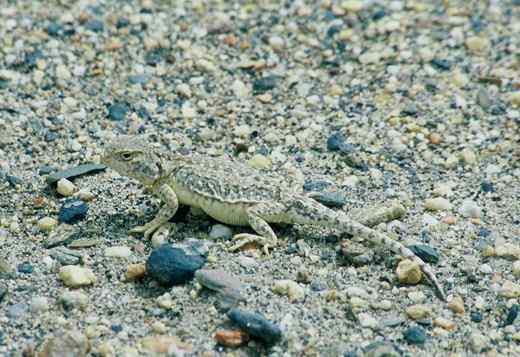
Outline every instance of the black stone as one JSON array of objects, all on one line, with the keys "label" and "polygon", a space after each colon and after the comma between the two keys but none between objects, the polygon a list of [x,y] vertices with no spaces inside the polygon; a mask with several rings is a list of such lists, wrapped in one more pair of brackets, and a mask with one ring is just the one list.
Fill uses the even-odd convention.
[{"label": "black stone", "polygon": [[127,113],[130,109],[128,105],[124,103],[119,102],[115,102],[108,107],[108,118],[114,121],[121,121],[125,119]]},{"label": "black stone", "polygon": [[493,184],[489,182],[485,181],[481,183],[480,188],[482,192],[487,193],[491,192],[495,192],[496,190]]},{"label": "black stone", "polygon": [[60,32],[62,31],[62,27],[58,23],[54,22],[50,22],[46,29],[48,35],[55,37],[59,36]]},{"label": "black stone", "polygon": [[327,140],[327,149],[330,151],[340,151],[346,144],[347,146],[345,139],[341,133],[333,133]]},{"label": "black stone", "polygon": [[64,223],[72,223],[84,219],[86,216],[88,211],[88,207],[87,203],[80,200],[72,199],[64,202],[60,209],[58,214],[59,222]]},{"label": "black stone", "polygon": [[426,335],[424,330],[420,327],[411,327],[409,328],[403,332],[403,335],[406,341],[411,344],[424,344],[426,340]]},{"label": "black stone", "polygon": [[262,78],[258,79],[253,82],[253,91],[256,93],[263,93],[270,90],[274,89],[276,85],[277,78],[274,76],[267,76]]},{"label": "black stone", "polygon": [[261,314],[253,313],[237,308],[232,308],[227,313],[228,318],[251,336],[260,340],[267,344],[271,345],[274,344],[281,339],[282,333],[280,327],[264,318]]},{"label": "black stone", "polygon": [[193,279],[196,270],[200,269],[205,264],[205,260],[203,257],[196,255],[188,255],[181,249],[173,247],[169,245],[163,245],[158,248],[154,249],[147,260],[146,265],[146,271],[149,276],[164,286],[169,287],[176,285],[183,284]]},{"label": "black stone", "polygon": [[379,20],[387,15],[384,9],[380,9],[373,13],[372,18],[375,21]]},{"label": "black stone", "polygon": [[478,323],[482,322],[483,318],[483,316],[481,312],[477,311],[474,311],[470,313],[471,322],[472,321]]},{"label": "black stone", "polygon": [[17,267],[17,271],[21,273],[27,274],[31,274],[33,271],[33,266],[28,262],[23,262],[25,263],[18,264]]},{"label": "black stone", "polygon": [[440,70],[447,71],[451,69],[451,64],[449,60],[444,59],[435,58],[430,61],[431,65]]},{"label": "black stone", "polygon": [[89,30],[95,32],[102,32],[104,29],[104,25],[102,21],[97,19],[93,19],[86,22],[85,27]]},{"label": "black stone", "polygon": [[516,304],[513,304],[510,309],[506,318],[502,324],[501,327],[506,327],[504,326],[512,325],[516,319],[518,315],[520,305]]},{"label": "black stone", "polygon": [[416,255],[424,261],[428,263],[436,264],[438,263],[440,259],[440,255],[439,254],[435,249],[428,245],[424,244],[417,244],[413,245],[410,245],[406,247],[409,249]]}]

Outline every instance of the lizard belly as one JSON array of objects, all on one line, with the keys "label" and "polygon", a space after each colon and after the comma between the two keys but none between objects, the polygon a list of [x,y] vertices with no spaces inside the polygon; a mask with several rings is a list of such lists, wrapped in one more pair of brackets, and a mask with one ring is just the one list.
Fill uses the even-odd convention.
[{"label": "lizard belly", "polygon": [[202,209],[208,215],[216,220],[226,224],[233,225],[245,226],[249,225],[246,211],[249,205],[245,203],[229,203],[223,202],[215,198],[209,198],[193,192],[177,184],[174,188],[175,192],[180,203],[183,204]]}]

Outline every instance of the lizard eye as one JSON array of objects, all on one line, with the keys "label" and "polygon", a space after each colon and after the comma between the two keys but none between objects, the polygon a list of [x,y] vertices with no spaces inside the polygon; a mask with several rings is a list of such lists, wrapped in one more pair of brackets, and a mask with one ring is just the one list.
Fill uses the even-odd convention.
[{"label": "lizard eye", "polygon": [[124,152],[120,154],[120,156],[123,161],[127,161],[131,160],[133,155],[131,154],[133,153],[128,152]]}]

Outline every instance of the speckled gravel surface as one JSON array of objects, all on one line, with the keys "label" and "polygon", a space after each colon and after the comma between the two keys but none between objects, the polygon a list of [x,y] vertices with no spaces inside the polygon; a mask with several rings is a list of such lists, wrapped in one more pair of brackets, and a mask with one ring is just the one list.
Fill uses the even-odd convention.
[{"label": "speckled gravel surface", "polygon": [[[520,294],[520,1],[362,1],[358,0],[276,1],[18,1],[1,0],[0,5],[0,355],[83,356],[135,356],[159,354],[195,356],[423,356],[520,356],[520,319],[516,319]],[[396,274],[399,257],[383,249],[361,250],[352,266],[341,256],[356,248],[337,232],[301,226],[276,228],[280,245],[266,258],[258,249],[228,253],[230,235],[245,230],[223,227],[195,210],[178,216],[169,235],[151,242],[127,233],[130,228],[153,218],[158,203],[133,182],[107,169],[47,185],[48,173],[88,163],[98,163],[105,142],[117,134],[142,134],[166,149],[232,156],[258,167],[304,174],[307,188],[323,191],[328,204],[347,211],[399,202],[407,209],[402,218],[376,226],[406,244],[423,244],[441,259],[432,267],[449,295],[449,304],[438,300],[429,284],[400,284],[411,279]],[[195,241],[207,256],[204,268],[222,271],[201,277],[203,283],[216,290],[203,289],[195,280],[167,289],[142,273],[153,246],[168,242],[185,249]],[[217,292],[228,281],[243,285],[238,308],[264,316],[260,327],[280,329],[283,337],[272,344],[238,329],[226,315],[225,298]]]}]

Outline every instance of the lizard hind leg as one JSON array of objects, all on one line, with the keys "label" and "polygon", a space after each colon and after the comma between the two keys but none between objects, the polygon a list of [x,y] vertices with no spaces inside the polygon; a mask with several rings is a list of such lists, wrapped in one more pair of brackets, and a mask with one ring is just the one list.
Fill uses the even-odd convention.
[{"label": "lizard hind leg", "polygon": [[416,262],[434,287],[444,302],[446,298],[443,290],[430,267],[409,249],[401,243],[394,240],[385,234],[361,224],[349,218],[344,212],[331,210],[309,197],[302,196],[290,199],[287,203],[287,211],[286,215],[291,218],[291,223],[315,225],[324,227],[333,228],[345,233],[362,238],[364,242],[374,244],[388,248],[392,251]]},{"label": "lizard hind leg", "polygon": [[232,239],[239,241],[228,250],[235,251],[250,243],[255,243],[262,246],[263,250],[266,255],[269,253],[269,248],[275,246],[277,241],[277,237],[268,222],[277,222],[281,220],[277,219],[284,212],[284,207],[278,204],[272,204],[264,203],[253,206],[247,210],[247,216],[248,222],[251,227],[257,234],[243,233],[235,235]]}]

